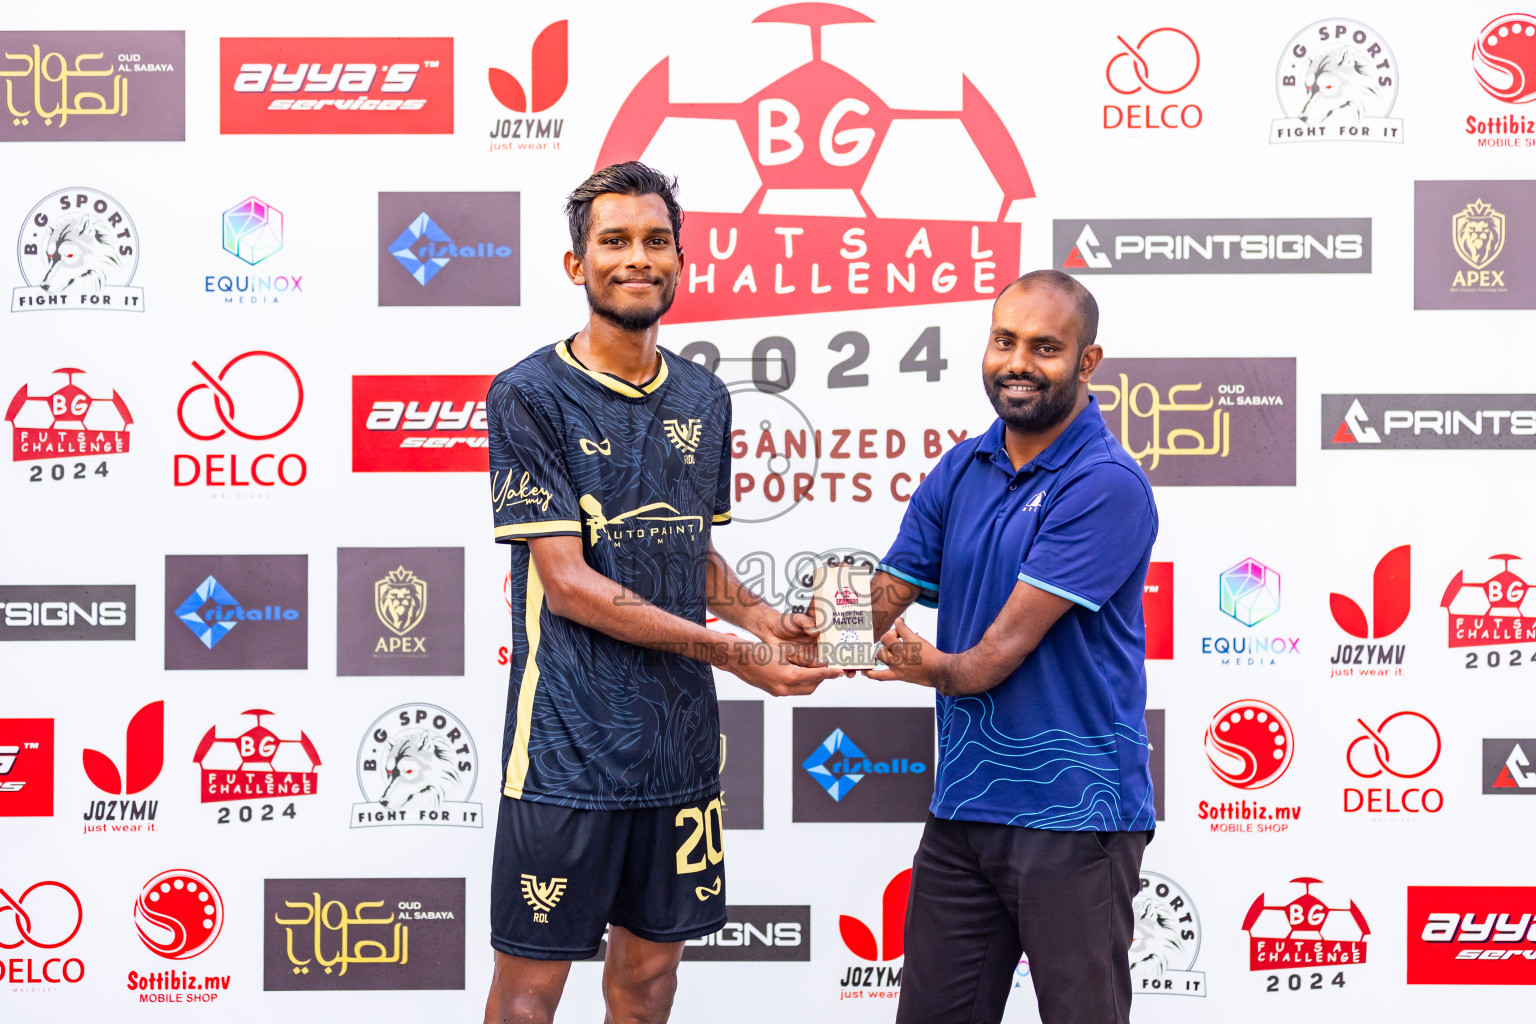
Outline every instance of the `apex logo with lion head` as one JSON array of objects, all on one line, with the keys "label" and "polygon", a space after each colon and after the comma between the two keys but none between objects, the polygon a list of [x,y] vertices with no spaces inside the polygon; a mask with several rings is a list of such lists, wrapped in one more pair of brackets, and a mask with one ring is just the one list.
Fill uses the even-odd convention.
[{"label": "apex logo with lion head", "polygon": [[473,740],[461,721],[446,710],[428,703],[405,704],[384,713],[370,726],[358,754],[358,779],[366,802],[352,805],[352,828],[388,825],[452,825],[477,828],[483,826],[481,804],[468,802],[476,782],[478,759]]},{"label": "apex logo with lion head", "polygon": [[68,188],[44,198],[28,213],[18,240],[18,259],[26,285],[13,289],[12,312],[45,309],[143,310],[143,289],[129,286],[137,267],[138,238],[134,223],[118,202],[105,194],[88,188]]},{"label": "apex logo with lion head", "polygon": [[1458,256],[1476,271],[1484,270],[1502,253],[1505,240],[1505,216],[1479,198],[1454,215],[1452,219],[1452,233],[1453,245]]},{"label": "apex logo with lion head", "polygon": [[412,572],[400,566],[375,583],[375,610],[381,622],[397,636],[404,636],[417,627],[425,616],[427,604],[427,582]]}]

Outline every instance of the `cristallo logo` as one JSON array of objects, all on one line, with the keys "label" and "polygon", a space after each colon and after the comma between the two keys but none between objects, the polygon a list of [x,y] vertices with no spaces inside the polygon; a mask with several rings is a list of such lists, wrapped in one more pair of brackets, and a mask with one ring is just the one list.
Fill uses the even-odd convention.
[{"label": "cristallo logo", "polygon": [[[754,23],[802,25],[808,29],[809,60],[766,85],[742,77],[715,83],[717,102],[707,95],[674,99],[668,58],[655,65],[626,97],[598,154],[597,167],[635,158],[712,180],[710,194],[689,204],[690,253],[669,322],[678,323],[987,299],[1018,271],[1020,250],[1019,204],[1036,194],[1023,159],[996,112],[967,77],[960,77],[960,110],[894,108],[853,75],[823,58],[825,28],[871,24],[874,19],[847,7],[817,2],[776,7],[753,19]],[[912,188],[912,161],[941,166],[947,189]],[[921,61],[926,40],[916,38],[887,52],[889,62]],[[675,164],[677,152],[708,154],[709,171]]]},{"label": "cristallo logo", "polygon": [[609,517],[605,515],[601,503],[592,494],[584,494],[579,501],[580,506],[587,515],[586,524],[589,530],[590,543],[595,546],[600,534],[617,547],[627,540],[665,542],[667,537],[699,536],[703,531],[704,517],[697,515],[685,515],[673,506],[664,502],[655,502]]}]

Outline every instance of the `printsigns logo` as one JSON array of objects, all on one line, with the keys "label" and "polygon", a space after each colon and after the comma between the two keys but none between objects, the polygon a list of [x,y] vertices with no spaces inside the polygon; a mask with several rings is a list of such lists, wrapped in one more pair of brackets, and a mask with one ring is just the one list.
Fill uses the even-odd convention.
[{"label": "printsigns logo", "polygon": [[464,988],[465,933],[464,928],[465,891],[463,878],[352,878],[348,879],[266,879],[264,890],[264,989],[268,991],[455,990]]},{"label": "printsigns logo", "polygon": [[307,555],[258,556],[254,555],[188,556],[166,555],[166,593],[169,606],[165,626],[165,668],[173,669],[301,669],[307,667]]},{"label": "printsigns logo", "polygon": [[924,708],[817,708],[796,708],[793,720],[794,750],[807,751],[792,779],[793,820],[797,822],[892,822],[925,820],[933,788],[934,730],[932,711]]},{"label": "printsigns logo", "polygon": [[1536,209],[1536,185],[1528,181],[1415,181],[1415,309],[1536,309],[1536,275],[1529,263],[1536,251],[1536,230],[1532,230],[1532,214]]},{"label": "printsigns logo", "polygon": [[47,141],[183,141],[185,137],[185,33],[180,31],[0,31],[0,54],[5,55],[0,77],[4,77],[8,118],[0,118],[0,142]]},{"label": "printsigns logo", "polygon": [[1524,104],[1536,99],[1536,19],[1529,14],[1505,14],[1491,21],[1480,30],[1472,52],[1474,71],[1484,90],[1492,97],[1511,104]]},{"label": "printsigns logo", "polygon": [[1536,795],[1536,771],[1532,770],[1531,761],[1525,749],[1536,752],[1536,739],[1483,739],[1482,745],[1483,780],[1482,791],[1484,795]]},{"label": "printsigns logo", "polygon": [[1354,19],[1336,18],[1310,24],[1295,35],[1285,47],[1277,69],[1277,90],[1284,117],[1271,122],[1270,143],[1350,140],[1402,143],[1402,120],[1388,117],[1397,97],[1396,66],[1392,51],[1377,31]]},{"label": "printsigns logo", "polygon": [[136,602],[134,586],[97,585],[77,586],[55,585],[25,585],[21,586],[0,586],[0,641],[132,641],[136,634]]},{"label": "printsigns logo", "polygon": [[262,723],[262,717],[275,715],[272,711],[256,708],[241,713],[254,718],[257,723],[234,737],[219,737],[216,726],[210,727],[199,743],[192,759],[200,768],[200,802],[206,803],[305,796],[317,793],[320,757],[313,743],[302,730],[296,739],[284,739]]},{"label": "printsigns logo", "polygon": [[217,889],[207,877],[188,869],[173,869],[156,875],[146,882],[135,905],[134,916],[139,936],[146,948],[166,959],[183,960],[192,958],[207,950],[217,939],[223,927],[225,915],[223,901]]},{"label": "printsigns logo", "polygon": [[1095,218],[1053,221],[1053,256],[1056,267],[1084,275],[1113,274],[1184,274],[1371,273],[1371,222],[1370,218],[1206,219],[1113,219]]},{"label": "printsigns logo", "polygon": [[[740,78],[720,87],[732,99],[710,103],[674,99],[668,60],[662,60],[637,84],[618,112],[598,155],[597,166],[636,158],[689,175],[671,154],[709,153],[713,188],[690,201],[689,224],[699,254],[685,270],[669,322],[680,323],[972,300],[991,296],[1019,267],[1020,240],[1015,203],[1035,196],[1024,162],[1001,120],[968,78],[960,78],[960,110],[894,109],[862,82],[823,57],[826,26],[868,24],[874,20],[845,6],[792,4],[766,11],[753,22],[806,25],[810,60],[761,87]],[[942,192],[910,188],[908,169],[918,158],[930,166],[940,160],[947,186]],[[888,57],[898,61],[917,51],[905,46]]]},{"label": "printsigns logo", "polygon": [[1536,985],[1536,930],[1531,909],[1536,897],[1536,886],[1409,886],[1407,890],[1407,983],[1412,984],[1498,985]]},{"label": "printsigns logo", "polygon": [[520,301],[520,194],[515,192],[380,193],[378,197],[379,220],[378,301],[381,306],[517,306]]},{"label": "printsigns logo", "polygon": [[54,812],[54,720],[37,718],[0,718],[0,817],[51,817]]},{"label": "printsigns logo", "polygon": [[139,238],[136,227],[121,203],[102,192],[84,187],[71,187],[54,193],[39,201],[27,215],[18,238],[17,255],[25,285],[13,289],[11,312],[86,309],[143,312],[143,288],[130,286],[138,265]]},{"label": "printsigns logo", "polygon": [[463,548],[342,548],[338,550],[337,674],[342,675],[463,675]]},{"label": "printsigns logo", "polygon": [[1090,389],[1097,397],[1107,425],[1155,485],[1295,485],[1295,358],[1114,358],[1103,362]]},{"label": "printsigns logo", "polygon": [[[32,395],[25,383],[10,400],[5,419],[12,426],[13,462],[39,462],[47,460],[126,454],[130,444],[129,426],[134,422],[126,403],[114,389],[110,396],[93,397],[73,379],[86,373],[83,369],[62,367],[52,372],[66,376],[66,383],[48,394]],[[47,477],[56,480],[65,479],[66,469],[61,464],[56,475],[51,471]],[[107,476],[106,463],[101,462],[92,475]],[[34,481],[42,481],[44,474],[39,466],[30,478]]]},{"label": "printsigns logo", "polygon": [[[1366,963],[1367,941],[1370,931],[1365,916],[1352,899],[1347,906],[1331,906],[1311,891],[1313,886],[1325,884],[1319,878],[1299,877],[1291,880],[1290,886],[1303,886],[1303,892],[1282,903],[1270,904],[1265,901],[1270,898],[1283,899],[1288,893],[1262,893],[1253,901],[1241,925],[1250,937],[1250,971],[1268,971],[1362,964]],[[1332,983],[1342,987],[1342,978],[1335,978]]]},{"label": "printsigns logo", "polygon": [[1203,932],[1198,913],[1192,900],[1179,884],[1166,876],[1142,870],[1140,874],[1140,888],[1132,903],[1134,922],[1133,940],[1129,951],[1133,992],[1206,997],[1205,972],[1192,970],[1199,953]]},{"label": "printsigns logo", "polygon": [[[495,67],[488,68],[488,82],[491,93],[503,108],[519,114],[543,113],[560,101],[567,87],[569,54],[568,21],[562,20],[546,25],[533,42],[526,91],[519,77]],[[490,150],[559,150],[563,118],[500,118],[494,122],[489,135],[492,140],[509,140],[491,143]]]},{"label": "printsigns logo", "polygon": [[1192,37],[1177,27],[1160,27],[1146,33],[1134,45],[1123,36],[1115,36],[1120,48],[1108,61],[1105,74],[1109,87],[1120,96],[1135,97],[1140,105],[1104,104],[1102,126],[1106,129],[1169,129],[1198,127],[1203,122],[1203,112],[1197,104],[1158,104],[1155,98],[1179,93],[1192,84],[1200,69],[1200,53]]},{"label": "printsigns logo", "polygon": [[1259,700],[1247,699],[1233,702],[1219,709],[1205,732],[1205,748],[1208,762],[1213,772],[1231,787],[1248,790],[1263,788],[1277,781],[1290,765],[1294,752],[1293,731],[1285,716],[1274,706]]},{"label": "printsigns logo", "polygon": [[474,790],[479,762],[473,739],[461,721],[442,708],[429,704],[405,704],[387,711],[369,727],[358,753],[358,781],[366,802],[353,805],[351,826],[355,828],[395,824],[483,827],[481,804],[467,802]]},{"label": "printsigns logo", "polygon": [[353,472],[489,472],[486,454],[488,443],[485,396],[493,377],[482,375],[353,376]]},{"label": "printsigns logo", "polygon": [[453,130],[453,39],[445,38],[221,38],[220,43],[220,130],[222,134],[451,134]]},{"label": "printsigns logo", "polygon": [[1333,395],[1322,395],[1322,450],[1371,450],[1360,446],[1370,446],[1376,450],[1536,449],[1536,395],[1503,394]]}]

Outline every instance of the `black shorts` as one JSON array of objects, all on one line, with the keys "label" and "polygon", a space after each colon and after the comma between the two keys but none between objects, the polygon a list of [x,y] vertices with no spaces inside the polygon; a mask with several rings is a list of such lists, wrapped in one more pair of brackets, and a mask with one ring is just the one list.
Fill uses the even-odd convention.
[{"label": "black shorts", "polygon": [[1151,832],[1048,831],[998,824],[939,819],[930,815],[914,862],[905,931],[905,951],[897,1024],[993,1024],[1001,1019],[1021,955],[1026,953],[1043,1024],[1109,1024],[1128,1021],[1132,994],[1129,953],[1134,927],[1132,901],[1140,886],[1139,868]]},{"label": "black shorts", "polygon": [[608,811],[574,809],[503,796],[500,803],[491,883],[491,945],[503,953],[533,959],[563,961],[591,959],[597,952],[607,924],[619,925],[645,940],[669,943],[712,934],[726,925],[721,805],[718,795],[668,808]]}]

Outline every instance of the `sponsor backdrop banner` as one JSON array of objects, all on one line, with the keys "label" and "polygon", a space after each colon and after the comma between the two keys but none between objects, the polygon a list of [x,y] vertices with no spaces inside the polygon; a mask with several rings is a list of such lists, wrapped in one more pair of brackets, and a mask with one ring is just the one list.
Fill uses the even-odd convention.
[{"label": "sponsor backdrop banner", "polygon": [[[926,475],[996,419],[979,374],[995,292],[1026,269],[1060,269],[1094,290],[1104,357],[1089,390],[1110,431],[1150,480],[1161,520],[1143,598],[1156,836],[1143,861],[1131,961],[1137,1023],[1517,1019],[1536,964],[1529,850],[1536,785],[1536,620],[1531,513],[1536,501],[1536,12],[1366,0],[1326,10],[1194,0],[1167,5],[679,0],[667,7],[269,3],[252,18],[186,0],[10,6],[0,24],[0,293],[0,842],[0,1020],[66,1024],[81,1020],[480,1019],[491,974],[488,886],[511,735],[505,697],[513,652],[508,549],[493,543],[485,397],[493,375],[586,323],[586,296],[566,278],[566,195],[598,166],[635,157],[678,177],[684,263],[659,344],[716,372],[732,398],[731,523],[712,527],[712,545],[750,588],[778,607],[806,606],[818,564],[883,558]],[[673,1021],[889,1023],[902,987],[909,872],[931,798],[937,755],[932,690],[856,677],[778,700],[719,672],[721,815],[676,835],[723,854],[729,925],[686,946]],[[574,965],[557,1021],[602,1019],[601,966]],[[1016,964],[1005,1022],[1038,1018],[1029,958]],[[568,882],[540,875],[534,897],[572,900]],[[936,613],[914,605],[906,622],[932,640]],[[597,459],[624,455],[575,423]],[[741,634],[717,608],[707,627]]]}]

